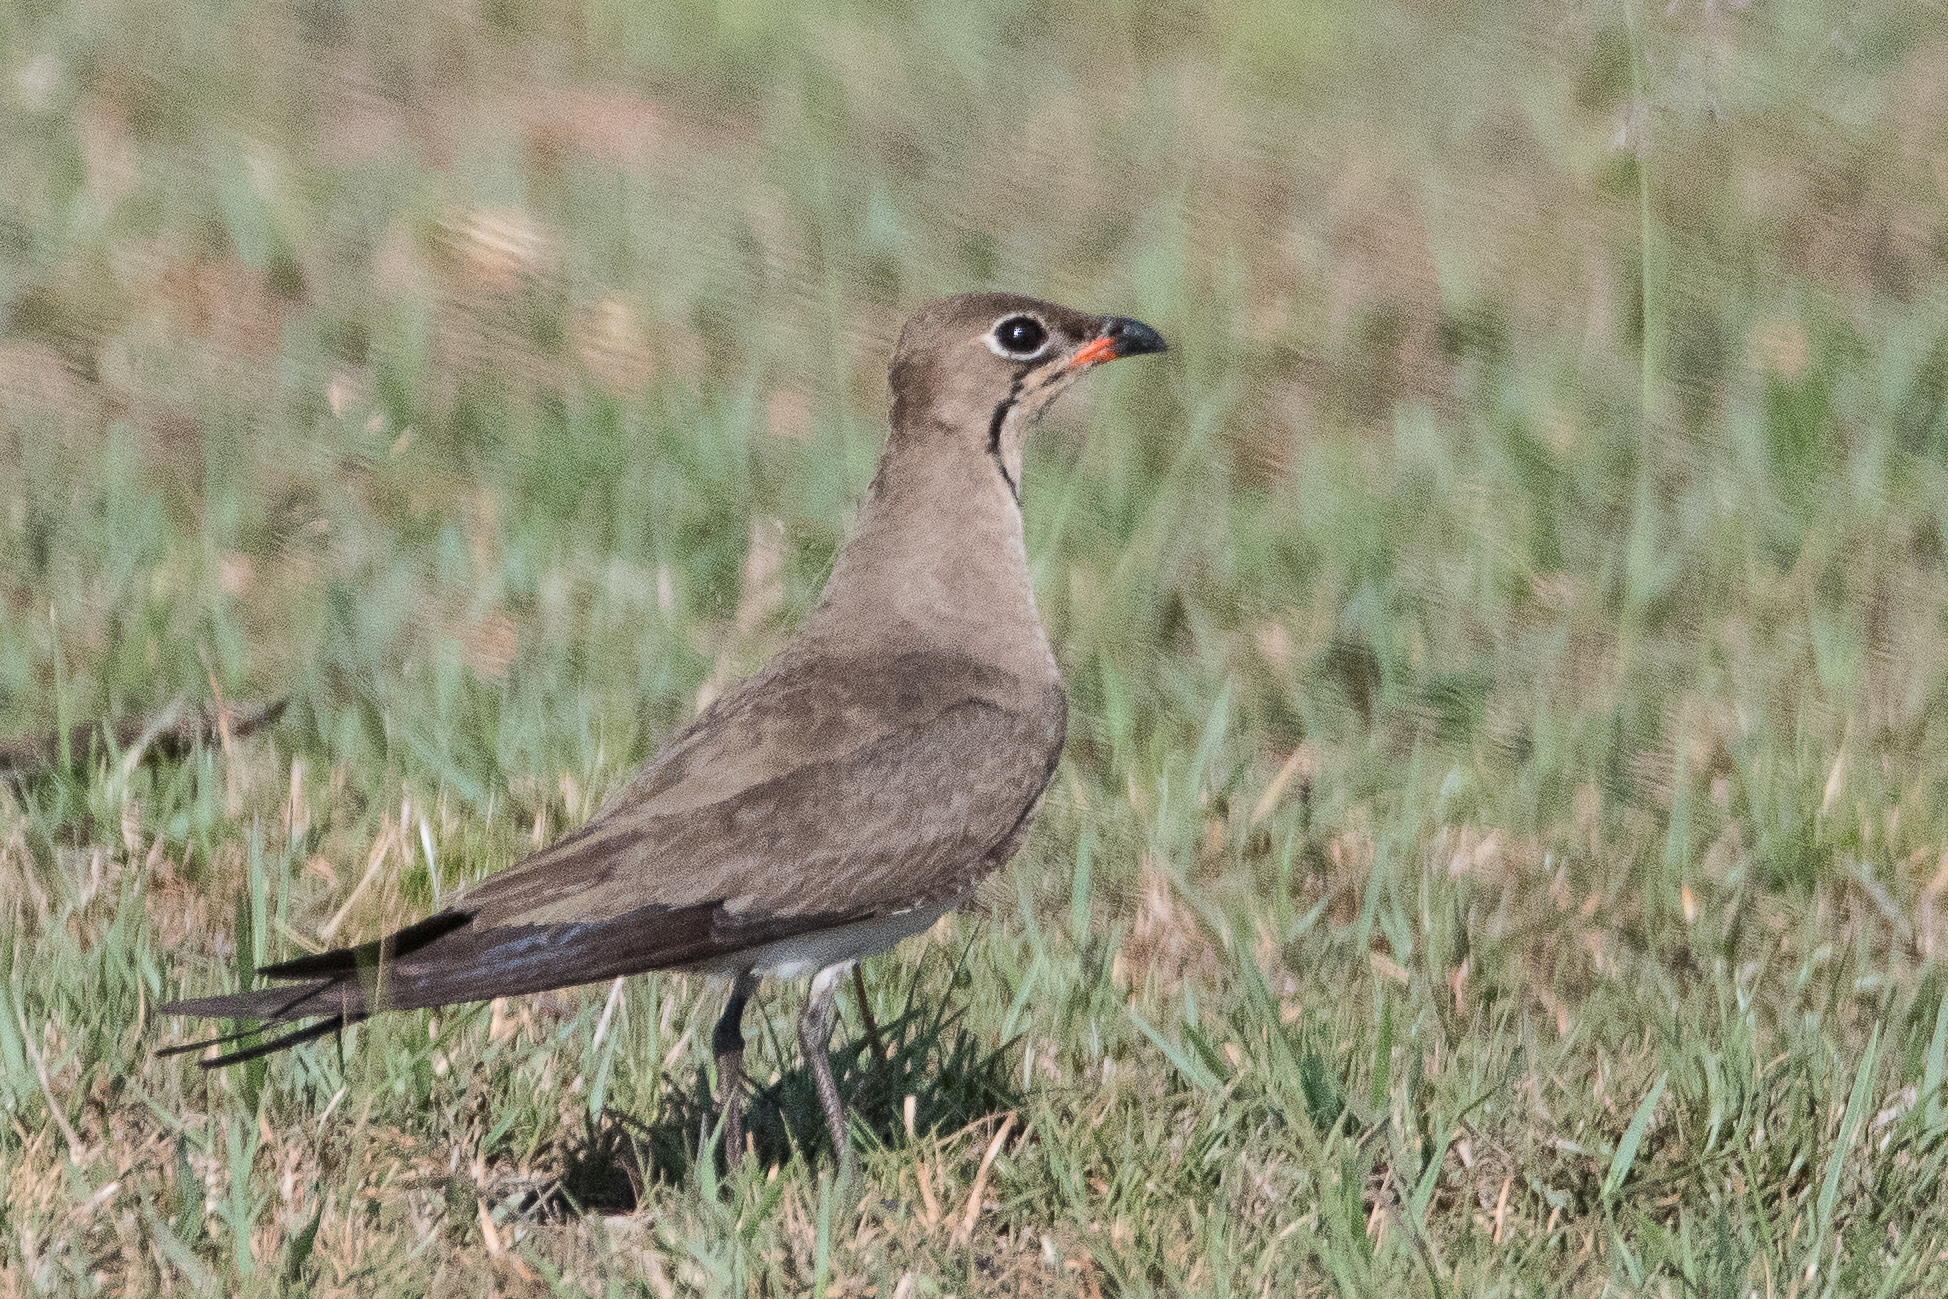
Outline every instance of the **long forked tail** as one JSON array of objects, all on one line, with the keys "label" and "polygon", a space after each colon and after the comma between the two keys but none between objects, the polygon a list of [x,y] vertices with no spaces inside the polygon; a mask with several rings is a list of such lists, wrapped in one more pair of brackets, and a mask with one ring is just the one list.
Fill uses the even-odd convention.
[{"label": "long forked tail", "polygon": [[[291,988],[172,1003],[161,1008],[164,1013],[181,1013],[239,1019],[258,1019],[279,1023],[279,1012],[287,1007],[269,1004],[273,999],[266,994],[276,993],[275,1001],[291,1003]],[[339,1013],[317,1020],[294,1031],[198,1061],[207,1070],[240,1063],[323,1037],[365,1017],[364,1011],[353,1014]],[[259,1037],[265,1030],[262,1025],[248,1029],[157,1049],[156,1055],[164,1057],[228,1045]],[[322,981],[300,988],[299,998],[308,998],[332,986]]]},{"label": "long forked tail", "polygon": [[[397,1003],[385,990],[387,966],[467,924],[472,917],[463,912],[445,911],[379,940],[355,947],[338,949],[261,968],[259,976],[298,982],[233,994],[180,1000],[159,1007],[159,1014],[260,1022],[252,1028],[159,1049],[159,1057],[247,1042],[244,1046],[198,1061],[206,1070],[244,1062],[329,1035],[368,1017],[376,1009],[393,1008]],[[294,1023],[311,1020],[292,1032],[255,1042],[272,1025]]]},{"label": "long forked tail", "polygon": [[[418,1009],[558,989],[656,969],[692,967],[793,936],[867,919],[870,911],[806,913],[743,920],[715,900],[671,906],[652,904],[598,921],[477,925],[472,912],[446,910],[375,942],[303,957],[261,969],[259,975],[288,982],[283,986],[171,1003],[160,1008],[162,1014],[286,1024],[312,1021],[282,1037],[256,1042],[199,1062],[212,1068],[251,1059],[322,1036],[381,1011]],[[168,1049],[171,1053],[236,1044],[261,1036],[261,1027]]]}]

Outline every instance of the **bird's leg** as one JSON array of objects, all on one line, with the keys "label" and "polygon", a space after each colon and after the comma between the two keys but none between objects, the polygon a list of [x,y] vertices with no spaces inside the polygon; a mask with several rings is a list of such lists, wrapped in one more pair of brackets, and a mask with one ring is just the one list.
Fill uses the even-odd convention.
[{"label": "bird's leg", "polygon": [[878,1062],[886,1058],[886,1052],[872,1011],[867,989],[864,981],[862,964],[855,964],[852,971],[863,1024],[876,1066]]},{"label": "bird's leg", "polygon": [[722,1125],[727,1167],[734,1172],[741,1164],[745,1143],[742,1119],[742,1061],[744,1042],[742,1018],[746,1005],[758,982],[755,975],[747,971],[738,974],[733,981],[726,1007],[713,1032],[713,1048],[715,1053],[723,1117]]},{"label": "bird's leg", "polygon": [[798,1029],[801,1050],[813,1074],[823,1112],[838,1160],[840,1181],[850,1181],[854,1170],[849,1144],[846,1115],[831,1072],[828,1048],[834,1025],[837,988],[851,962],[824,968],[813,978],[809,997],[799,1020]]}]

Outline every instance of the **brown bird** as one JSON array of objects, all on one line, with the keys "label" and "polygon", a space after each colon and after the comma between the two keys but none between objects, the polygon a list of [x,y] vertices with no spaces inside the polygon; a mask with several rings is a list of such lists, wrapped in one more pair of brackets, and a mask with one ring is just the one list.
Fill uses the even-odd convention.
[{"label": "brown bird", "polygon": [[714,1033],[729,1163],[741,1157],[742,1014],[760,976],[813,977],[798,1034],[842,1168],[850,1168],[846,1121],[827,1058],[838,982],[860,960],[928,927],[1020,848],[1064,744],[1067,701],[1033,594],[1019,504],[1025,437],[1044,408],[1085,369],[1114,358],[1166,350],[1153,328],[1014,295],[975,294],[930,301],[905,324],[890,369],[891,431],[856,526],[802,630],[761,671],[707,708],[578,831],[475,885],[443,911],[374,942],[286,961],[258,971],[284,986],[173,1002],[162,1013],[310,1024],[204,1062],[214,1068],[314,1039],[382,1010],[422,1008],[549,990],[662,968],[730,974],[730,999]]}]

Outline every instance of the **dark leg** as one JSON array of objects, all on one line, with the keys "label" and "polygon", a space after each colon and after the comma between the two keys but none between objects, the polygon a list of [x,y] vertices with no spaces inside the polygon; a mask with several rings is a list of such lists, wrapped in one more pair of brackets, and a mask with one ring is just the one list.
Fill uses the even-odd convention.
[{"label": "dark leg", "polygon": [[843,964],[822,969],[813,979],[809,997],[800,1018],[798,1028],[801,1050],[813,1074],[821,1105],[838,1159],[840,1181],[850,1181],[854,1170],[849,1144],[846,1115],[831,1072],[828,1048],[835,1021],[836,990],[848,967]]},{"label": "dark leg", "polygon": [[864,982],[862,964],[855,964],[852,972],[864,1028],[876,1068],[879,1062],[886,1058],[886,1052],[876,1022],[872,1013],[866,986]]},{"label": "dark leg", "polygon": [[749,972],[743,972],[734,979],[726,1007],[713,1032],[713,1048],[715,1053],[723,1114],[723,1134],[727,1167],[733,1171],[738,1168],[746,1150],[742,1120],[742,1061],[744,1040],[741,1022],[747,1002],[757,985],[757,977]]}]

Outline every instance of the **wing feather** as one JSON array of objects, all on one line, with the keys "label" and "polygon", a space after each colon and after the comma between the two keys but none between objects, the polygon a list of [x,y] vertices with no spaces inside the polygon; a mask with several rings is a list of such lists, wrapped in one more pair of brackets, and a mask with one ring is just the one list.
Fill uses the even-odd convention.
[{"label": "wing feather", "polygon": [[717,900],[750,915],[844,912],[945,897],[993,868],[987,856],[1032,808],[1060,756],[1067,708],[1059,685],[1034,686],[960,659],[905,655],[887,664],[842,664],[822,673],[798,673],[788,689],[749,690],[680,738],[588,826],[472,889],[460,904],[485,924],[599,922],[652,903],[673,907]]}]

